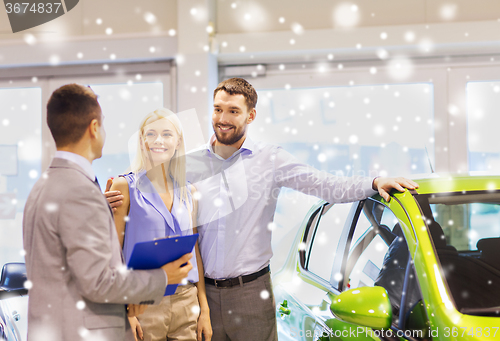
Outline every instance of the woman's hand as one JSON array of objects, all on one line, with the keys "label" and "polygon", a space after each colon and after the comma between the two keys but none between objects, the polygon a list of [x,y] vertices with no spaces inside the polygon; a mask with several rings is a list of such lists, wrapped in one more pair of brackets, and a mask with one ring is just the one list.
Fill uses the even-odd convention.
[{"label": "woman's hand", "polygon": [[204,335],[204,340],[206,341],[210,341],[212,337],[212,329],[210,319],[210,314],[208,310],[202,310],[198,319],[197,332],[197,339],[198,341],[202,341],[202,335]]},{"label": "woman's hand", "polygon": [[132,317],[129,317],[129,322],[131,326],[132,331],[135,339],[135,341],[142,340],[143,340],[144,336],[143,333],[142,328],[136,316]]}]

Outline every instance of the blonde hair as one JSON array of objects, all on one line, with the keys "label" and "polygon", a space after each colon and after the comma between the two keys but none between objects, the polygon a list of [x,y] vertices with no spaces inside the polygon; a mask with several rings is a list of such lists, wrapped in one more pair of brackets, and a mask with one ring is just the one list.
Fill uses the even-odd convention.
[{"label": "blonde hair", "polygon": [[[168,170],[164,170],[174,179],[178,186],[181,203],[185,203],[188,209],[188,212],[191,212],[191,207],[189,200],[188,189],[186,185],[186,171],[185,148],[182,125],[176,114],[165,108],[160,108],[146,115],[140,124],[138,136],[137,152],[134,160],[130,168],[137,176],[140,171],[145,171],[148,160],[145,152],[146,148],[144,141],[144,129],[146,125],[162,119],[168,120],[174,127],[179,138],[179,145],[171,160],[170,159]],[[191,214],[189,214],[190,218],[191,221]]]}]

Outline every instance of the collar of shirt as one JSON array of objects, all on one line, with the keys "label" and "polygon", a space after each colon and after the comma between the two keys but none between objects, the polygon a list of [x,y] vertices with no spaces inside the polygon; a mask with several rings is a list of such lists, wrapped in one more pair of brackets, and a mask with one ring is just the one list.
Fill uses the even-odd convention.
[{"label": "collar of shirt", "polygon": [[90,162],[87,159],[80,155],[71,152],[63,151],[56,151],[54,158],[59,158],[67,160],[77,164],[79,166],[80,166],[89,177],[92,180],[96,178]]},{"label": "collar of shirt", "polygon": [[[251,138],[247,136],[241,147],[230,157],[227,159],[229,159],[242,152],[246,150],[247,150],[251,153],[250,154],[254,152],[256,147],[254,142]],[[214,133],[205,147],[207,149],[206,150],[220,158],[214,151],[213,149],[213,145],[216,139],[216,137]]]}]

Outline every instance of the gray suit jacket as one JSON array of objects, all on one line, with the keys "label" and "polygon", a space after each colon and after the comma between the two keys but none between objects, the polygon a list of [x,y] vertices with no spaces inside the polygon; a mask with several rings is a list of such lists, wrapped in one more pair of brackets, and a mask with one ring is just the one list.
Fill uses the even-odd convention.
[{"label": "gray suit jacket", "polygon": [[23,225],[23,237],[28,279],[33,283],[29,293],[28,320],[28,340],[34,341],[43,340],[59,341],[90,340],[133,340],[124,306],[125,303],[159,303],[164,295],[166,284],[166,277],[164,271],[160,269],[145,271],[129,271],[124,265],[112,215],[104,195],[79,166],[72,162],[55,157],[50,167],[35,184],[25,205]]}]

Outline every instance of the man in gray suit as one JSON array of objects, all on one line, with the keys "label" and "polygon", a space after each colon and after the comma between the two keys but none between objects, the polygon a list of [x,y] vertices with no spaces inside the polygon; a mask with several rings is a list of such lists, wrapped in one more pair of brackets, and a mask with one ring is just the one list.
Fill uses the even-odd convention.
[{"label": "man in gray suit", "polygon": [[129,306],[129,315],[138,314],[141,309],[140,304],[156,304],[161,301],[167,284],[176,284],[186,277],[192,266],[189,262],[190,253],[160,269],[137,271],[127,270],[123,262],[111,211],[105,198],[99,188],[91,166],[92,161],[101,157],[105,136],[102,113],[95,94],[90,88],[75,84],[70,84],[57,89],[52,95],[47,105],[47,122],[57,146],[57,152],[49,168],[35,184],[25,205],[23,228],[23,236],[28,279],[27,287],[30,291],[28,311],[28,340],[72,341],[77,340],[133,340],[124,303],[138,304]]}]

